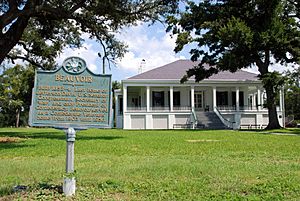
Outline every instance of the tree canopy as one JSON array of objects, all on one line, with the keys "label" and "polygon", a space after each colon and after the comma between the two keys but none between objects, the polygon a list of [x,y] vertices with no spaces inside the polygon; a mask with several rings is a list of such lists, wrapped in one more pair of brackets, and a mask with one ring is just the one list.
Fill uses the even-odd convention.
[{"label": "tree canopy", "polygon": [[6,69],[0,76],[0,126],[14,126],[18,127],[20,125],[27,125],[28,119],[28,115],[29,109],[31,102],[32,89],[34,84],[34,67],[31,65],[26,67],[19,65],[14,66],[14,67]]},{"label": "tree canopy", "polygon": [[62,51],[66,47],[80,47],[82,44],[82,34],[86,33],[91,38],[95,39],[100,45],[103,50],[102,56],[104,60],[112,60],[123,55],[126,49],[126,45],[116,39],[115,34],[121,27],[134,24],[138,21],[150,21],[159,20],[164,14],[175,11],[177,7],[177,0],[166,0],[162,1],[156,0],[86,0],[67,0],[63,1],[59,0],[1,0],[0,9],[0,65],[5,58],[13,61],[16,59],[23,59],[37,66],[45,68],[52,68],[55,64],[55,59]]},{"label": "tree canopy", "polygon": [[[295,0],[250,0],[246,1],[226,0],[210,1],[212,0],[203,0],[199,4],[189,1],[185,11],[179,15],[171,16],[168,19],[169,26],[167,31],[172,31],[173,34],[178,34],[175,51],[181,51],[188,44],[192,44],[196,47],[190,50],[192,60],[201,60],[200,64],[194,68],[187,71],[186,75],[181,81],[185,81],[194,75],[197,82],[221,71],[227,70],[233,72],[246,67],[256,65],[260,74],[260,78],[266,80],[263,82],[267,95],[267,105],[269,112],[269,123],[268,128],[280,128],[277,116],[276,109],[275,100],[278,84],[282,84],[281,79],[274,80],[277,76],[269,71],[272,61],[283,64],[300,62],[300,39],[299,2]],[[211,66],[208,70],[202,67],[205,62]],[[270,83],[270,78],[274,81]]]},{"label": "tree canopy", "polygon": [[286,93],[285,98],[286,114],[289,115],[293,115],[295,119],[296,120],[300,120],[300,67],[292,71],[288,71],[286,76],[288,81],[286,83],[285,87]]}]

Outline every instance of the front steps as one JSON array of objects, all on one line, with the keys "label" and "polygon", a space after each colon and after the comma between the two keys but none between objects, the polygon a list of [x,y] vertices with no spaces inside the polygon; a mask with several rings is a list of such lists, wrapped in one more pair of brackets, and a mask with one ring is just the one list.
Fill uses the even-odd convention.
[{"label": "front steps", "polygon": [[228,129],[223,123],[220,119],[214,112],[210,112],[196,111],[195,113],[197,117],[198,124],[200,125],[204,125],[204,129],[213,129],[215,130]]}]

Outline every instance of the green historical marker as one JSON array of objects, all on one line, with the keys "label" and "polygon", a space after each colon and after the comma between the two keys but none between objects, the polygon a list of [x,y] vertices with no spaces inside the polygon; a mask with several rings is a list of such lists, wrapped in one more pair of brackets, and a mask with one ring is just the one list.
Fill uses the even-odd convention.
[{"label": "green historical marker", "polygon": [[76,130],[91,128],[111,128],[112,119],[111,112],[111,75],[98,75],[91,72],[86,66],[86,62],[82,59],[78,57],[69,57],[63,62],[63,66],[53,71],[36,70],[32,99],[32,104],[30,108],[29,126],[43,126],[52,127],[65,130],[66,134],[67,147],[66,160],[66,171],[67,175],[64,179],[63,190],[66,196],[75,195],[75,177],[71,176],[74,172],[74,146],[76,134]]},{"label": "green historical marker", "polygon": [[35,78],[29,124],[32,126],[46,126],[58,128],[67,128],[71,127],[76,129],[97,128],[107,128],[111,127],[111,75],[97,75],[93,73],[87,68],[84,60],[78,57],[70,57],[65,60],[62,67],[54,71],[49,71],[37,70]]}]

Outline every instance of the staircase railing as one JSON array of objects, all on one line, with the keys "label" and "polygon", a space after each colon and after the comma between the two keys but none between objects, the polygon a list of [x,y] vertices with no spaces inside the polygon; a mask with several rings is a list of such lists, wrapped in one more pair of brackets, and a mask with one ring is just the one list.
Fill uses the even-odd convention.
[{"label": "staircase railing", "polygon": [[194,129],[198,122],[197,116],[195,112],[194,107],[191,112],[191,118],[192,128]]},{"label": "staircase railing", "polygon": [[285,125],[287,125],[293,122],[294,120],[294,115],[288,115],[290,116],[286,116],[285,119]]},{"label": "staircase railing", "polygon": [[215,114],[219,117],[223,124],[229,128],[234,129],[234,124],[237,122],[232,122],[226,119],[221,113],[218,108],[219,107],[215,107]]}]

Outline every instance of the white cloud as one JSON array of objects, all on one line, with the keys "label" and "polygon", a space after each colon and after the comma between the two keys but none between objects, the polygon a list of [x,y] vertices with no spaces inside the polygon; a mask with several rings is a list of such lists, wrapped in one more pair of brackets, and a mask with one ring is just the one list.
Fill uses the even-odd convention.
[{"label": "white cloud", "polygon": [[146,61],[145,70],[149,70],[163,65],[174,61],[180,59],[186,59],[182,56],[176,55],[173,50],[175,46],[175,42],[176,38],[171,38],[167,33],[160,31],[165,28],[159,28],[158,24],[153,27],[149,27],[146,25],[140,24],[137,26],[133,27],[122,30],[121,34],[118,35],[118,38],[126,43],[128,47],[129,52],[125,54],[124,58],[123,58],[118,62],[118,66],[121,68],[137,72],[140,65],[143,59]]},{"label": "white cloud", "polygon": [[[134,74],[138,72],[138,68],[140,65],[143,59],[147,62],[145,64],[144,71],[145,71],[161,66],[179,59],[185,59],[185,56],[176,55],[173,50],[175,47],[175,43],[176,37],[172,38],[167,34],[165,34],[165,27],[159,24],[156,24],[150,27],[146,24],[142,23],[138,23],[138,25],[131,27],[127,27],[119,31],[117,37],[128,45],[128,52],[124,56],[124,57],[117,62],[117,67],[121,70],[128,71],[134,73]],[[76,49],[66,48],[60,56],[57,61],[60,66],[64,59],[71,56],[78,56],[84,59],[87,63],[88,68],[92,71],[96,73],[102,73],[102,63],[99,58],[97,54],[99,51],[100,46],[94,41],[89,38],[88,34],[83,34],[82,37],[84,38],[85,42],[82,48]]]},{"label": "white cloud", "polygon": [[[62,63],[67,57],[76,56],[80,57],[85,60],[89,69],[90,70],[95,73],[100,73],[99,70],[98,68],[97,70],[97,62],[96,60],[98,57],[97,53],[93,47],[92,43],[88,42],[86,43],[84,43],[83,47],[75,49],[70,48],[66,48],[57,60],[58,65],[62,65]],[[100,65],[99,63],[98,66]]]},{"label": "white cloud", "polygon": [[88,65],[89,70],[91,70],[93,72],[97,72],[97,66],[95,64],[92,64]]}]

